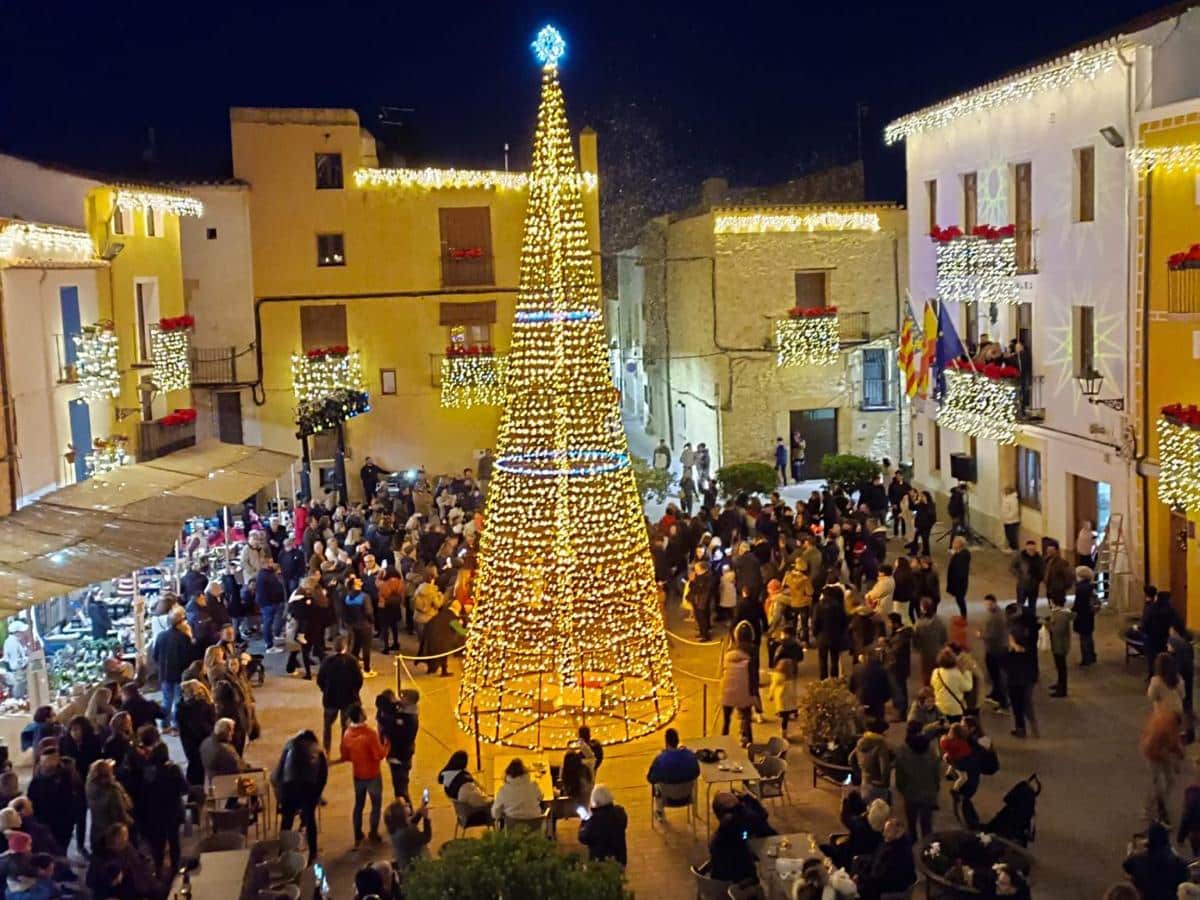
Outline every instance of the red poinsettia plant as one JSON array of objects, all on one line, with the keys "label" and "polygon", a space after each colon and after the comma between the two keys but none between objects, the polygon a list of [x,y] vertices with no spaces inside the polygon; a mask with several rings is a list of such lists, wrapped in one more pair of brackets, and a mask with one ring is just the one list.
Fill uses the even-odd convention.
[{"label": "red poinsettia plant", "polygon": [[160,331],[166,332],[186,330],[191,328],[195,325],[195,320],[193,316],[186,314],[181,316],[161,318],[158,323]]},{"label": "red poinsettia plant", "polygon": [[306,357],[314,360],[329,357],[341,357],[346,356],[350,352],[348,346],[336,345],[311,349],[306,352]]},{"label": "red poinsettia plant", "polygon": [[159,424],[166,427],[172,427],[185,425],[195,422],[197,418],[197,411],[193,408],[178,408],[164,416],[159,420]]},{"label": "red poinsettia plant", "polygon": [[956,359],[950,363],[948,367],[956,371],[973,372],[984,376],[990,379],[1015,379],[1020,377],[1020,371],[1014,366],[993,363],[979,364],[974,364],[965,359]]},{"label": "red poinsettia plant", "polygon": [[1168,268],[1172,270],[1181,270],[1187,268],[1200,268],[1200,243],[1191,245],[1189,250],[1173,254],[1168,259]]},{"label": "red poinsettia plant", "polygon": [[1194,404],[1186,406],[1178,403],[1161,407],[1161,416],[1191,428],[1200,429],[1200,410]]},{"label": "red poinsettia plant", "polygon": [[451,247],[448,251],[450,259],[459,260],[480,259],[486,255],[483,247],[471,247],[461,248]]},{"label": "red poinsettia plant", "polygon": [[[990,240],[996,240],[1015,237],[1015,226],[1011,224],[1000,226],[995,226],[983,224],[972,228],[969,236]],[[930,236],[933,241],[940,243],[950,242],[965,235],[962,229],[955,225],[948,226],[944,228],[935,225],[930,232]]]},{"label": "red poinsettia plant", "polygon": [[449,344],[446,349],[446,355],[454,357],[471,356],[489,356],[494,355],[494,348],[489,344]]},{"label": "red poinsettia plant", "polygon": [[836,306],[826,306],[824,307],[793,307],[788,310],[789,317],[793,319],[810,319],[836,316],[838,311]]}]

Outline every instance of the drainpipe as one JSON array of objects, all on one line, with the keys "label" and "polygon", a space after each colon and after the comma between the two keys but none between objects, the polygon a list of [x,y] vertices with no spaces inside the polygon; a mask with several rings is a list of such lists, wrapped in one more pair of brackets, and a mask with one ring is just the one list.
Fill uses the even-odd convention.
[{"label": "drainpipe", "polygon": [[15,437],[13,425],[13,407],[10,386],[7,353],[8,342],[5,322],[3,288],[0,284],[0,402],[3,406],[3,427],[5,438],[5,450],[4,461],[6,465],[10,495],[10,509],[0,511],[1,515],[7,515],[16,509],[18,498],[18,486]]},{"label": "drainpipe", "polygon": [[[901,300],[899,276],[898,247],[898,239],[894,233],[891,238],[892,242],[895,308],[895,332],[897,336],[897,353],[899,348],[899,337],[902,327]],[[898,449],[896,463],[897,467],[903,464],[904,446],[904,405],[905,390],[897,376],[896,381],[896,399],[898,430]]]},{"label": "drainpipe", "polygon": [[1142,276],[1143,304],[1141,319],[1141,352],[1143,363],[1144,394],[1142,406],[1142,433],[1143,437],[1141,451],[1135,455],[1135,471],[1141,482],[1142,506],[1142,545],[1143,583],[1150,583],[1150,501],[1149,480],[1144,471],[1144,463],[1147,457],[1149,430],[1151,426],[1149,397],[1150,371],[1149,341],[1150,275],[1153,168],[1146,173],[1144,214],[1145,230],[1143,246],[1143,272]]}]

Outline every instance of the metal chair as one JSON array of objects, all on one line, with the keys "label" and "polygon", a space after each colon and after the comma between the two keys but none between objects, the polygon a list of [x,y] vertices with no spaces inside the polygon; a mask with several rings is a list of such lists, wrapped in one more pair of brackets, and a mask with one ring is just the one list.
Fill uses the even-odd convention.
[{"label": "metal chair", "polygon": [[461,835],[465,835],[468,830],[473,827],[481,827],[489,829],[494,827],[489,808],[472,808],[465,804],[458,801],[451,801],[455,814],[455,823],[454,836],[456,840]]},{"label": "metal chair", "polygon": [[790,746],[786,740],[779,736],[773,736],[764,744],[751,744],[748,750],[751,760],[756,763],[765,757],[776,757],[780,759],[785,759]]},{"label": "metal chair", "polygon": [[692,866],[690,870],[695,883],[697,900],[727,900],[730,888],[735,885],[731,882],[714,879],[707,874],[711,871],[711,861],[705,861],[700,867]]},{"label": "metal chair", "polygon": [[511,831],[541,832],[547,839],[551,837],[550,825],[551,819],[551,812],[548,807],[537,818],[505,818],[501,820],[503,829]]},{"label": "metal chair", "polygon": [[209,821],[213,833],[229,831],[238,833],[244,839],[250,825],[250,811],[248,807],[240,806],[232,809],[220,810],[209,810]]},{"label": "metal chair", "polygon": [[246,849],[246,834],[231,830],[219,830],[200,839],[197,844],[197,853],[221,852]]},{"label": "metal chair", "polygon": [[781,800],[786,798],[790,800],[786,779],[788,767],[786,761],[775,756],[767,756],[754,764],[761,777],[757,782],[745,782],[747,789],[753,792],[760,800],[771,799]]},{"label": "metal chair", "polygon": [[663,809],[664,819],[666,809],[673,808],[686,808],[689,826],[694,827],[697,781],[694,779],[688,782],[677,784],[660,783],[651,785],[651,805],[652,827],[658,818],[656,800],[661,798]]}]

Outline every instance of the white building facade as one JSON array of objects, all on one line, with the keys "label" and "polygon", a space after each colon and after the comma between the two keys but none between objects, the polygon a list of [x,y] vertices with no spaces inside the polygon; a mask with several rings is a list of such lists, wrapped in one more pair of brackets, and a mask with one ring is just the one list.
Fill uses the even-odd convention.
[{"label": "white building facade", "polygon": [[1132,328],[1131,217],[1135,214],[1132,176],[1126,155],[1136,109],[1165,102],[1167,93],[1191,90],[1200,69],[1200,39],[1195,10],[1020,72],[899,119],[888,127],[887,140],[906,142],[909,221],[909,293],[918,324],[926,302],[947,296],[945,272],[940,284],[933,227],[1013,226],[1017,273],[998,303],[944,300],[964,345],[985,336],[1004,345],[1017,338],[1026,351],[1012,443],[938,426],[939,407],[932,397],[914,404],[914,482],[942,499],[955,482],[953,454],[973,458],[975,477],[968,490],[970,526],[996,544],[1004,544],[1001,497],[1008,485],[1019,491],[1022,538],[1054,538],[1070,549],[1084,520],[1099,528],[1114,514],[1121,514],[1128,563],[1140,560],[1134,505],[1133,389],[1140,376],[1129,348],[1141,335]]}]

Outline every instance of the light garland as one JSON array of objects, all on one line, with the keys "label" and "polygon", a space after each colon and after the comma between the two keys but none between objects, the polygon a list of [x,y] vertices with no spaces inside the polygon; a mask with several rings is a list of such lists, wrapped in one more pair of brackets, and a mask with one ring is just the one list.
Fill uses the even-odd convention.
[{"label": "light garland", "polygon": [[834,314],[796,317],[777,320],[776,326],[777,365],[781,367],[834,365],[839,361],[840,341],[838,316]]},{"label": "light garland", "polygon": [[947,388],[935,418],[939,426],[979,438],[993,440],[1001,444],[1010,445],[1016,442],[1017,414],[1019,386],[1014,380],[990,378],[983,374],[964,370],[946,369],[943,374]]},{"label": "light garland", "polygon": [[150,208],[162,213],[184,216],[202,217],[204,210],[203,203],[197,199],[186,195],[165,193],[140,189],[118,188],[115,197],[115,205],[124,211]]},{"label": "light garland", "polygon": [[124,436],[117,435],[107,439],[100,438],[94,439],[92,449],[85,455],[85,464],[88,477],[105,474],[126,464],[130,458],[126,450],[127,440]]},{"label": "light garland", "polygon": [[1156,425],[1158,440],[1159,473],[1158,478],[1158,496],[1161,502],[1172,508],[1187,510],[1200,510],[1200,430],[1168,415],[1158,417]]},{"label": "light garland", "polygon": [[342,346],[292,355],[292,370],[293,388],[297,401],[297,423],[302,434],[314,434],[334,427],[340,422],[370,411],[371,407],[363,373],[360,354]]},{"label": "light garland", "polygon": [[[480,189],[504,191],[526,191],[529,186],[529,175],[522,172],[456,169],[361,168],[354,171],[355,186],[360,189],[414,189],[427,190],[466,189]],[[596,189],[599,180],[594,173],[586,172],[567,176],[568,182],[579,185],[583,190],[590,192]]]},{"label": "light garland", "polygon": [[46,261],[68,263],[83,263],[95,260],[95,246],[91,237],[82,230],[23,222],[11,222],[0,229],[0,260],[11,261]]},{"label": "light garland", "polygon": [[486,354],[476,355],[458,354],[444,356],[441,362],[441,406],[448,408],[469,408],[477,406],[501,406],[504,400],[505,358]]},{"label": "light garland", "polygon": [[118,365],[118,342],[112,322],[103,322],[88,326],[84,326],[80,334],[71,336],[76,348],[75,370],[80,398],[89,403],[116,398],[120,392],[120,381]]},{"label": "light garland", "polygon": [[1017,281],[1016,242],[1014,237],[987,239],[968,235],[945,241],[935,241],[938,299],[945,302],[1016,304],[1021,300]]},{"label": "light garland", "polygon": [[1186,170],[1190,171],[1200,169],[1200,143],[1150,147],[1144,146],[1131,149],[1127,154],[1129,162],[1140,175],[1155,169],[1166,171]]},{"label": "light garland", "polygon": [[609,370],[601,306],[574,159],[562,95],[551,53],[544,67],[517,300],[496,466],[490,484],[456,717],[461,727],[484,741],[522,747],[565,747],[585,722],[595,738],[607,744],[632,740],[662,728],[677,713],[678,701],[637,490]]},{"label": "light garland", "polygon": [[859,231],[878,232],[881,226],[878,214],[873,212],[862,212],[829,210],[800,214],[728,213],[714,216],[713,234],[750,234],[837,231]]},{"label": "light garland", "polygon": [[964,117],[1019,101],[1081,81],[1090,81],[1112,68],[1118,60],[1118,48],[1110,46],[1099,50],[1077,51],[1064,58],[1029,72],[983,86],[936,105],[899,118],[888,125],[884,132],[885,143],[890,145],[918,133],[946,126]]},{"label": "light garland", "polygon": [[153,362],[153,379],[161,391],[176,391],[189,389],[191,385],[190,343],[190,330],[185,328],[162,330],[158,325],[151,325],[150,333],[151,358]]}]

